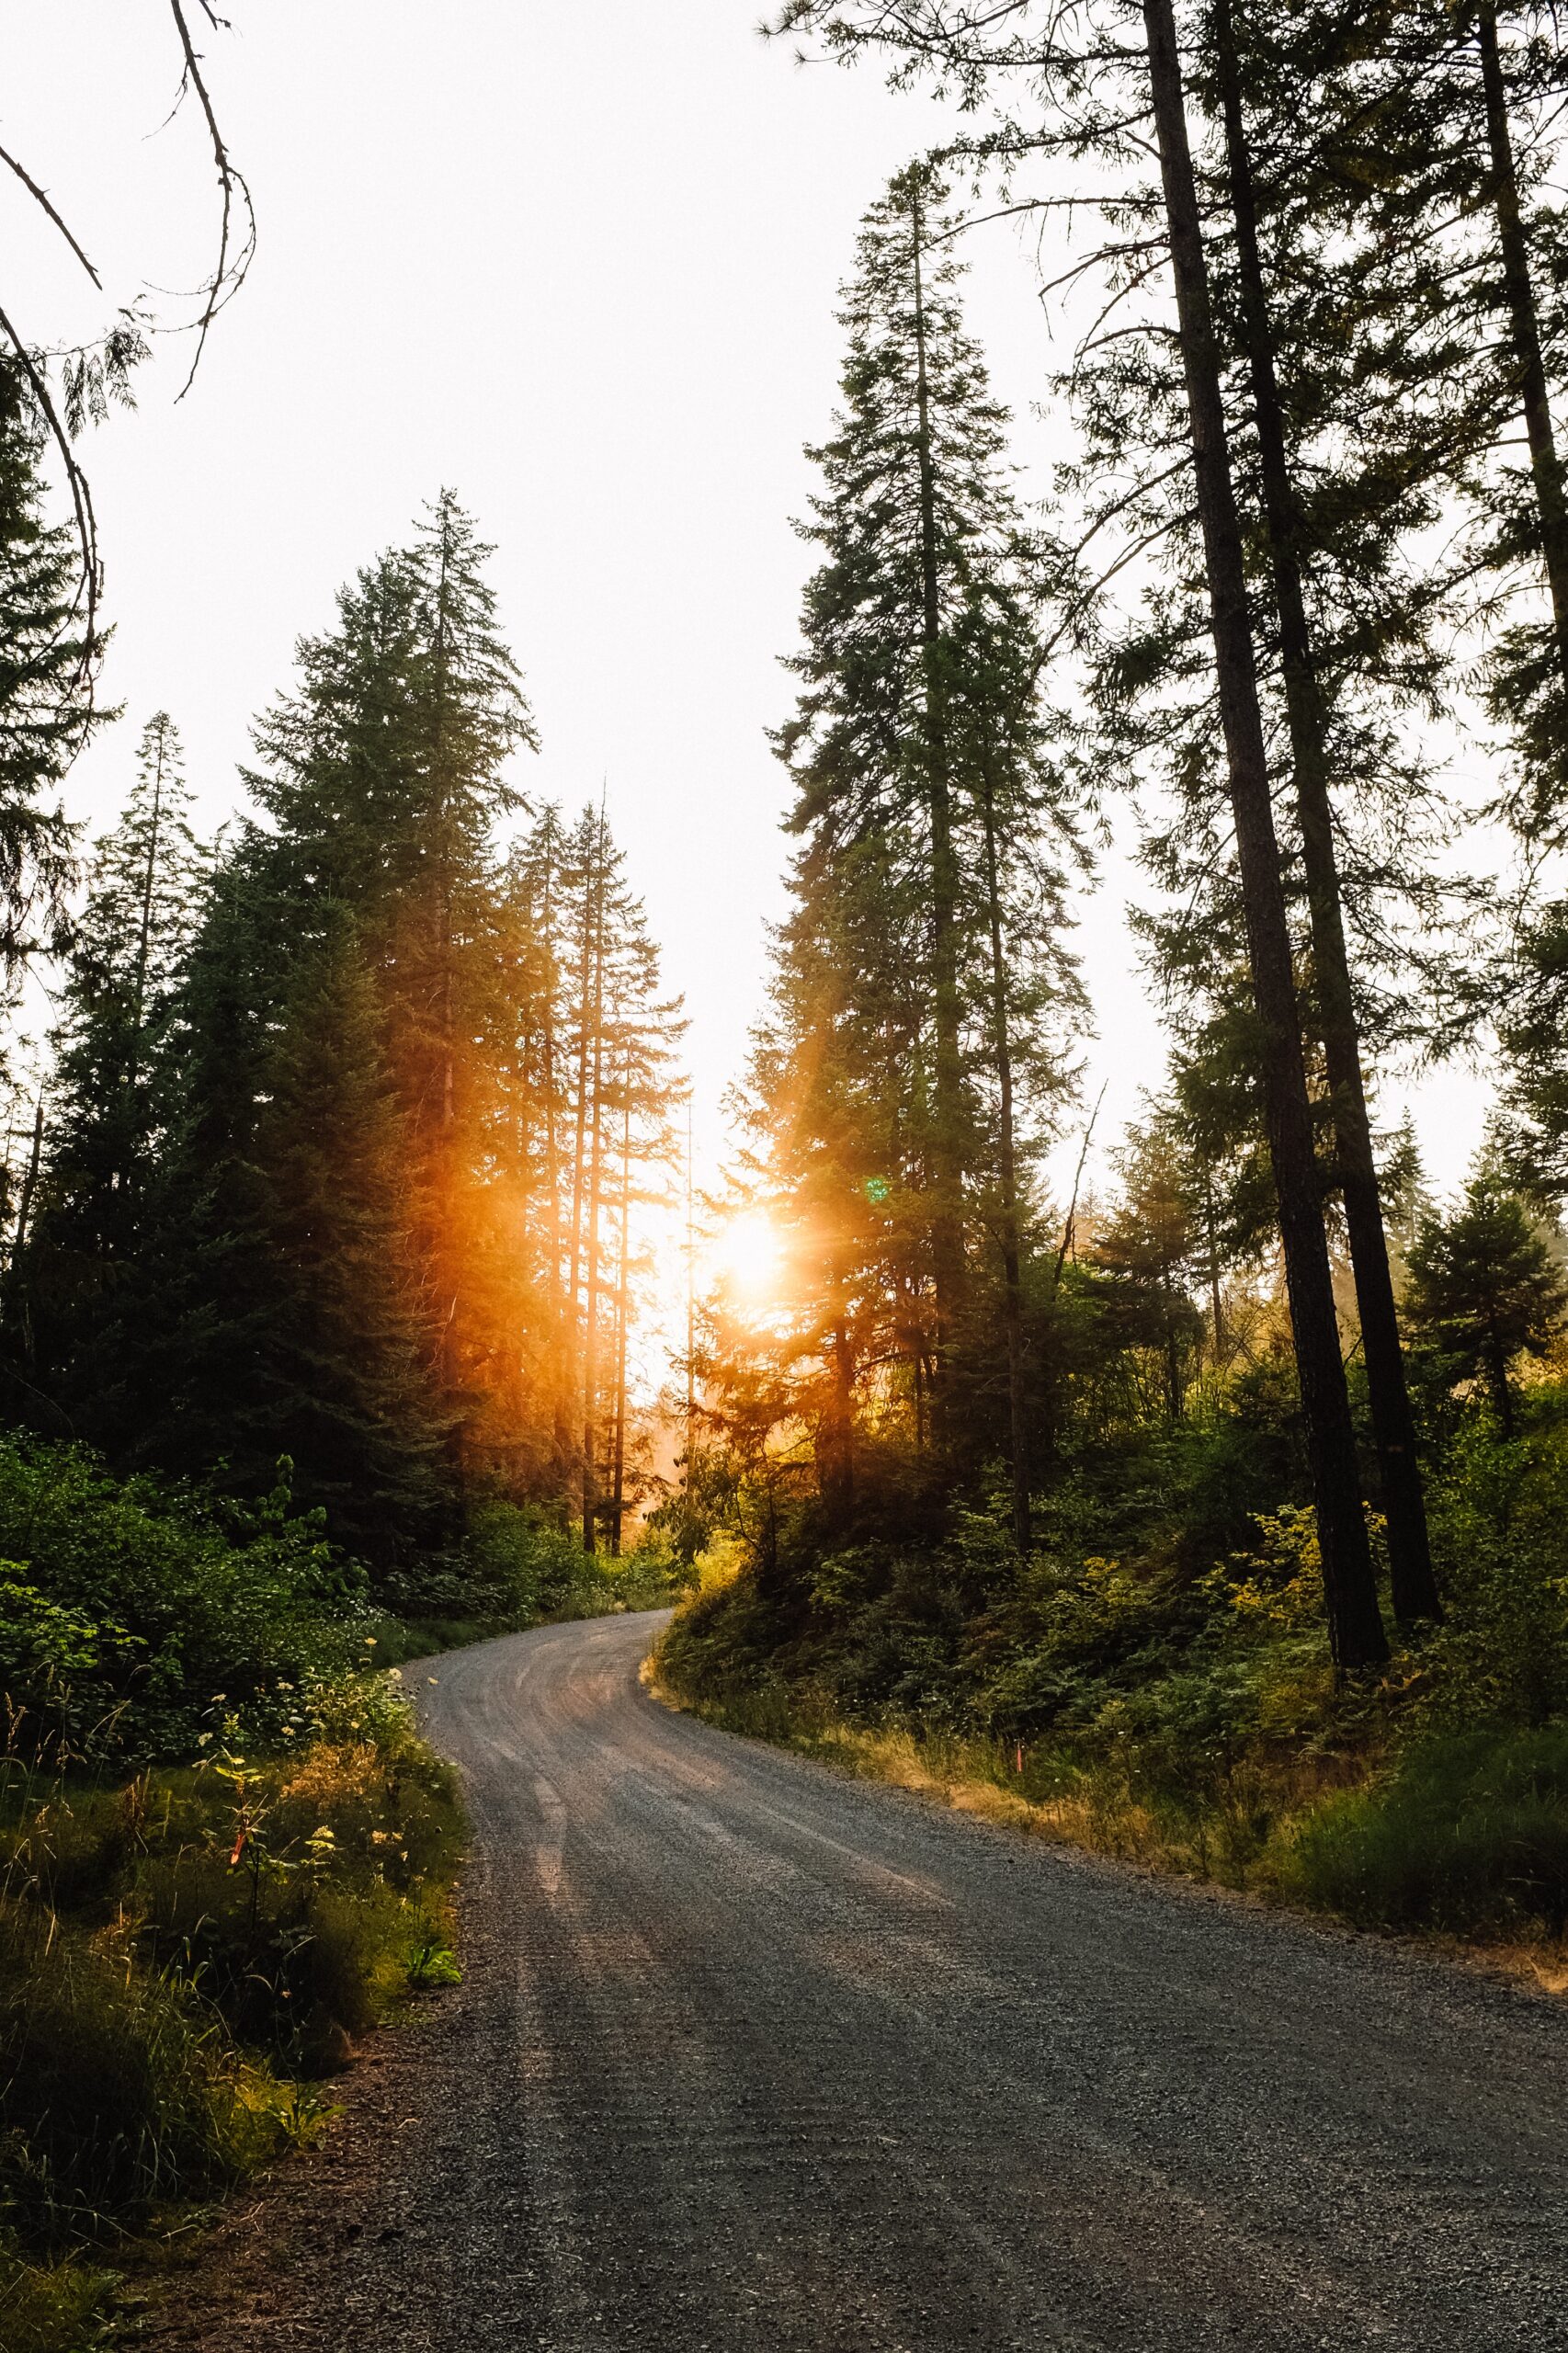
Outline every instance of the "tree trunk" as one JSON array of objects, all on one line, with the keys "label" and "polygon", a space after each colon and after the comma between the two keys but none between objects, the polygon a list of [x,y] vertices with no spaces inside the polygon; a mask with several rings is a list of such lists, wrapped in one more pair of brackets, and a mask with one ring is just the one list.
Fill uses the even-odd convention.
[{"label": "tree trunk", "polygon": [[1207,1251],[1207,1279],[1210,1292],[1214,1370],[1217,1379],[1223,1370],[1224,1346],[1221,1267],[1211,1185],[1206,1170],[1204,1180],[1205,1229]]},{"label": "tree trunk", "polygon": [[937,1199],[932,1236],[936,1324],[936,1378],[932,1392],[933,1435],[939,1448],[950,1438],[950,1354],[964,1283],[962,1222],[961,1074],[957,932],[959,887],[951,820],[949,762],[943,673],[935,471],[930,424],[922,258],[923,214],[918,188],[911,195],[915,305],[926,776],[931,841],[930,874],[935,1034],[935,1168]]},{"label": "tree trunk", "polygon": [[835,1524],[843,1527],[853,1506],[855,1483],[853,1410],[854,1357],[847,1322],[841,1313],[833,1324],[830,1344],[830,1402],[825,1415],[819,1462],[819,1480],[826,1510]]},{"label": "tree trunk", "polygon": [[1230,0],[1215,0],[1213,17],[1254,414],[1257,432],[1265,518],[1279,627],[1284,694],[1309,908],[1319,1017],[1330,1091],[1337,1167],[1346,1222],[1386,1519],[1393,1611],[1403,1625],[1440,1618],[1364,1082],[1329,793],[1326,719],[1306,612],[1301,508],[1290,466],[1257,229],[1256,199]]},{"label": "tree trunk", "polygon": [[1014,1539],[1020,1553],[1028,1552],[1031,1535],[1029,1469],[1024,1388],[1021,1246],[1006,967],[1000,914],[994,801],[990,767],[983,771],[983,806],[993,1011],[993,1052],[997,1074],[1005,1335],[1008,1381],[1010,1477]]},{"label": "tree trunk", "polygon": [[629,1074],[623,1110],[619,1218],[619,1260],[617,1281],[615,1411],[608,1524],[610,1555],[619,1558],[622,1548],[625,1489],[628,1346],[630,1293],[631,1117],[631,1089]]},{"label": "tree trunk", "polygon": [[570,1427],[566,1409],[565,1376],[569,1352],[562,1293],[562,1245],[560,1154],[557,1126],[558,1100],[556,1018],[559,982],[555,943],[553,837],[546,837],[542,932],[545,960],[541,1036],[547,1224],[545,1245],[549,1255],[548,1300],[552,1434],[555,1460],[564,1474],[570,1453]]},{"label": "tree trunk", "polygon": [[603,1185],[603,1085],[604,972],[605,953],[603,889],[601,882],[594,975],[591,1147],[586,1187],[586,1233],[584,1285],[582,1494],[581,1537],[583,1552],[591,1556],[596,1552],[599,1495],[596,1455],[597,1400],[597,1353],[600,1299],[599,1238]]},{"label": "tree trunk", "polygon": [[1476,17],[1495,216],[1510,332],[1515,349],[1559,664],[1568,688],[1568,500],[1554,435],[1514,155],[1506,86],[1498,44],[1495,0],[1481,0]]},{"label": "tree trunk", "polygon": [[1296,999],[1294,974],[1245,590],[1244,552],[1224,422],[1220,373],[1171,0],[1143,0],[1147,51],[1170,243],[1215,653],[1216,671],[1253,989],[1261,1039],[1260,1081],[1278,1211],[1306,1440],[1317,1519],[1331,1649],[1337,1667],[1347,1671],[1381,1663],[1388,1654],[1368,1544],[1321,1201]]},{"label": "tree trunk", "polygon": [[687,1101],[686,1214],[686,1389],[685,1406],[686,1458],[684,1469],[684,1487],[689,1492],[695,1461],[696,1399],[695,1361],[696,1313],[693,1140],[691,1095],[688,1090]]},{"label": "tree trunk", "polygon": [[1489,1333],[1484,1357],[1486,1379],[1499,1423],[1500,1435],[1505,1442],[1511,1442],[1516,1435],[1513,1392],[1508,1375],[1508,1353],[1496,1331],[1493,1328]]},{"label": "tree trunk", "polygon": [[150,957],[153,900],[158,853],[161,846],[162,798],[168,737],[166,726],[159,730],[155,757],[151,819],[141,900],[133,998],[131,1062],[132,1075],[140,1049],[145,1008],[146,982]]}]

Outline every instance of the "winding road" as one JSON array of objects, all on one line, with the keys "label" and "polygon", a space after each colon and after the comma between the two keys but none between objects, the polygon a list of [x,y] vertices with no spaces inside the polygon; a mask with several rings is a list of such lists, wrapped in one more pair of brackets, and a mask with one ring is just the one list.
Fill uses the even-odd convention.
[{"label": "winding road", "polygon": [[637,1679],[657,1618],[619,1617],[536,1631],[436,1661],[426,1688],[430,1733],[465,1771],[477,1836],[466,1897],[467,1984],[422,2062],[421,2115],[378,2199],[390,2224],[339,2249],[278,2343],[330,2345],[335,2353],[1096,2353],[1390,2347],[1436,2353],[1568,2347],[1568,2006],[1471,1972],[1179,1887],[990,1827],[719,1733],[653,1703]]}]

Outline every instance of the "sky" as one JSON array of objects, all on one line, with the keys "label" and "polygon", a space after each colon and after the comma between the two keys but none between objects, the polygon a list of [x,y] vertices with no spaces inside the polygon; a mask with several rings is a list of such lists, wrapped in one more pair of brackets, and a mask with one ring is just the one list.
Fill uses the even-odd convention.
[{"label": "sky", "polygon": [[[216,326],[187,395],[188,338],[158,338],[134,415],[115,417],[85,444],[107,571],[107,698],[125,707],[73,775],[74,813],[107,824],[130,783],[134,736],[153,709],[175,715],[208,826],[238,805],[251,720],[290,679],[295,638],[331,624],[335,589],[450,483],[496,547],[492,574],[543,740],[517,779],[529,794],[577,805],[601,792],[687,1013],[700,1177],[723,1158],[722,1103],[763,997],[768,924],[782,909],[784,777],[766,741],[791,701],[785,670],[812,553],[792,528],[813,485],[803,447],[828,426],[842,346],[834,306],[862,210],[951,118],[927,98],[888,93],[874,72],[808,63],[758,35],[753,0],[223,0],[233,30],[201,38],[222,128],[255,197],[260,241],[249,282]],[[0,187],[8,304],[24,335],[62,342],[94,331],[109,302],[197,283],[217,241],[217,189],[196,109],[171,114],[180,63],[165,0],[8,0],[0,140],[49,189],[106,281],[97,297],[19,188]],[[1014,416],[1025,491],[1044,489],[1062,433],[1040,404],[1060,354],[1031,244],[1002,223],[972,235],[969,316]],[[1106,1084],[1098,1166],[1162,1063],[1159,1023],[1139,980],[1123,904],[1137,874],[1119,843],[1078,931],[1099,1034],[1084,1041],[1088,1100]],[[1465,1072],[1385,1091],[1385,1116],[1415,1096],[1428,1168],[1441,1185],[1457,1181],[1480,1130],[1482,1090]],[[156,292],[163,318],[190,314],[175,293]]]}]

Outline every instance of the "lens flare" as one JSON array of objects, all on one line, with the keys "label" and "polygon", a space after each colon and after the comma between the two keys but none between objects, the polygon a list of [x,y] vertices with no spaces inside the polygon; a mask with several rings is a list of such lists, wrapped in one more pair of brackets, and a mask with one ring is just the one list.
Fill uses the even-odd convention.
[{"label": "lens flare", "polygon": [[731,1220],[719,1236],[714,1255],[716,1266],[733,1294],[752,1304],[772,1298],[779,1289],[782,1268],[782,1246],[778,1230],[763,1212],[746,1212]]}]

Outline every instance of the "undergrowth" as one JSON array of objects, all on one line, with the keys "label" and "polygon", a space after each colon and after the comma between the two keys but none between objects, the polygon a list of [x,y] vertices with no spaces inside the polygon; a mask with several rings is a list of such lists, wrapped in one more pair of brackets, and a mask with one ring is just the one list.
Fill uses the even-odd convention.
[{"label": "undergrowth", "polygon": [[1453,1430],[1430,1488],[1432,1527],[1448,1603],[1445,1623],[1400,1643],[1385,1674],[1336,1682],[1323,1635],[1315,1529],[1309,1509],[1249,1510],[1219,1544],[1202,1535],[1219,1441],[1174,1433],[1155,1479],[1065,1482],[1042,1513],[1038,1542],[1020,1559],[999,1506],[954,1511],[937,1542],[824,1544],[807,1518],[774,1529],[770,1558],[727,1542],[661,1643],[655,1672],[667,1695],[732,1730],[787,1744],[851,1771],[906,1784],[1040,1834],[1397,1932],[1426,1931],[1533,1952],[1550,1975],[1568,1928],[1568,1440],[1554,1399],[1543,1396],[1525,1435],[1505,1441],[1479,1416]]},{"label": "undergrowth", "polygon": [[252,1513],[152,1482],[118,1483],[88,1456],[0,1442],[0,2338],[9,2353],[71,2353],[100,2340],[125,2265],[156,2261],[202,2206],[316,2131],[330,2110],[329,2079],[392,2006],[457,1977],[449,1896],[463,1832],[453,1775],[419,1736],[395,1672],[382,1670],[363,1576],[328,1553],[312,1525],[290,1519],[285,1493]]}]

